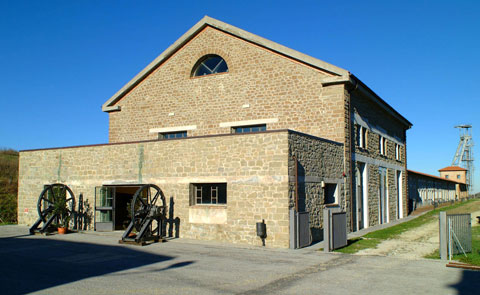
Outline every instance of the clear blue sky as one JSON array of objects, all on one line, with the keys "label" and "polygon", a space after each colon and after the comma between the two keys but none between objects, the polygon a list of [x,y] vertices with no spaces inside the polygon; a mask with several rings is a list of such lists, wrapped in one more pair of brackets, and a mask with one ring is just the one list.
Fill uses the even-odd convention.
[{"label": "clear blue sky", "polygon": [[[101,105],[142,69],[205,15],[210,16],[286,46],[351,71],[404,116],[415,125],[407,133],[409,169],[436,175],[438,169],[450,165],[459,140],[459,134],[454,125],[468,123],[473,124],[473,135],[479,144],[473,150],[480,162],[479,70],[480,66],[480,1],[204,1],[3,1],[0,4],[0,146],[17,150],[101,143],[108,142],[108,114],[101,112]],[[475,192],[480,188],[480,168],[477,164]]]}]

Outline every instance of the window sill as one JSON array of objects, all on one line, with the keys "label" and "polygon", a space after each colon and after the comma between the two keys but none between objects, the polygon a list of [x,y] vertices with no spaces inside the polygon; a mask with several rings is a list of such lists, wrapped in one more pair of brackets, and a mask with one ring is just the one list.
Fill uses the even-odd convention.
[{"label": "window sill", "polygon": [[230,72],[223,72],[221,73],[217,73],[205,75],[194,76],[190,76],[190,79],[200,79],[205,77],[209,77],[216,76],[225,75],[229,73]]},{"label": "window sill", "polygon": [[195,205],[191,205],[190,208],[200,208],[198,209],[205,208],[223,209],[227,209],[227,205],[225,204],[217,204],[219,205],[213,204],[197,204]]}]

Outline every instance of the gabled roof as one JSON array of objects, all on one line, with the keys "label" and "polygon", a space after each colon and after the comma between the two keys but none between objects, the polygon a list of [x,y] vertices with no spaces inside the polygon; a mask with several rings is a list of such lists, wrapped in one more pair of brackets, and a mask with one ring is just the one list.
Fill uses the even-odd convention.
[{"label": "gabled roof", "polygon": [[349,83],[357,89],[367,95],[368,98],[379,105],[386,111],[409,128],[413,125],[356,77],[346,70],[302,53],[243,30],[207,16],[205,16],[196,24],[169,47],[116,93],[102,105],[102,111],[108,112],[121,110],[119,106],[113,106],[119,100],[157,68],[178,50],[207,26],[215,28],[257,45],[321,70],[331,73],[334,76],[325,78],[322,84],[327,85]]},{"label": "gabled roof", "polygon": [[118,110],[113,105],[134,87],[179,49],[207,26],[212,27],[271,50],[323,70],[331,73],[337,76],[341,76],[348,77],[349,73],[348,71],[320,60],[291,49],[284,46],[261,37],[228,24],[207,16],[205,16],[196,24],[169,47],[116,93],[102,105],[102,110],[106,112]]},{"label": "gabled roof", "polygon": [[450,166],[437,170],[441,172],[448,171],[467,171],[467,169],[457,166]]}]

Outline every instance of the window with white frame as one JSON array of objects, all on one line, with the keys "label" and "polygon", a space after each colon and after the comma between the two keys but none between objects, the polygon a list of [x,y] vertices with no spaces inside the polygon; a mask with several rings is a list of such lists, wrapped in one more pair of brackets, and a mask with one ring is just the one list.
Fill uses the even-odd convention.
[{"label": "window with white frame", "polygon": [[380,137],[379,144],[379,148],[380,154],[386,156],[387,154],[387,143],[385,137],[381,136]]},{"label": "window with white frame", "polygon": [[395,159],[398,161],[402,160],[401,159],[401,146],[399,144],[395,144]]},{"label": "window with white frame", "polygon": [[367,128],[363,127],[364,126],[357,125],[357,143],[358,147],[363,148],[367,148],[367,138],[368,140],[367,133]]}]

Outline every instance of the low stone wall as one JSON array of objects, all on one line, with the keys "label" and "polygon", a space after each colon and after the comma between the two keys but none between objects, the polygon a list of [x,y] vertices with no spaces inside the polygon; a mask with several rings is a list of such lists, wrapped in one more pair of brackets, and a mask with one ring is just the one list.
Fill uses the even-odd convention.
[{"label": "low stone wall", "polygon": [[325,188],[322,187],[322,181],[326,184],[336,184],[337,188],[337,195],[336,204],[345,210],[345,200],[343,170],[343,145],[338,143],[312,136],[296,132],[290,132],[289,137],[289,204],[290,208],[295,207],[295,164],[294,155],[297,160],[298,176],[299,211],[308,211],[310,220],[310,228],[313,241],[323,240],[323,210],[325,207]]},{"label": "low stone wall", "polygon": [[[289,132],[285,130],[249,134],[196,137],[174,140],[150,141],[133,143],[113,144],[28,151],[20,152],[18,215],[19,224],[31,225],[38,217],[36,208],[38,197],[45,184],[60,182],[69,186],[77,197],[81,192],[93,207],[95,187],[112,184],[139,184],[152,183],[158,185],[163,191],[167,199],[173,196],[175,205],[175,217],[180,218],[180,237],[261,245],[261,241],[256,235],[255,223],[265,219],[268,235],[265,246],[287,248],[289,243],[288,178]],[[227,206],[189,206],[189,183],[214,183],[223,182],[227,183]],[[208,223],[208,217],[210,213],[214,215],[215,222]]]}]

